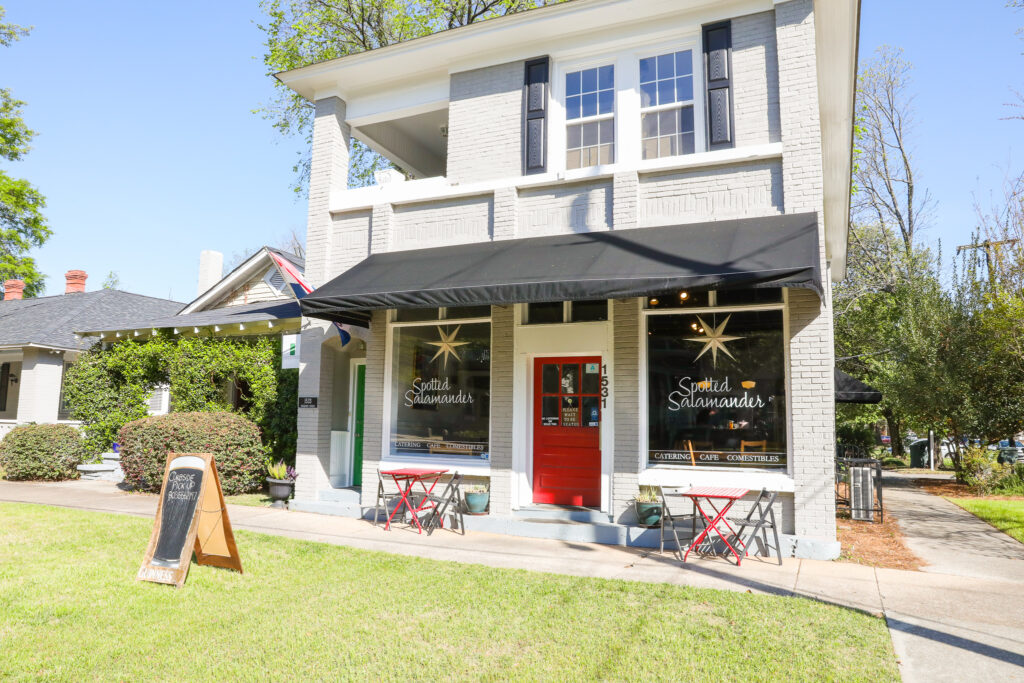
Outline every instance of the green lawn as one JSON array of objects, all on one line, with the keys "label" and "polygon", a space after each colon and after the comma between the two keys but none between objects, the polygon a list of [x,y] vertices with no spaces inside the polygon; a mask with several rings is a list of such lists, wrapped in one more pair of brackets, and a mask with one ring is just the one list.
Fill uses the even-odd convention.
[{"label": "green lawn", "polygon": [[226,502],[230,504],[257,507],[269,507],[273,501],[266,492],[257,492],[259,493],[241,494],[230,496],[225,496]]},{"label": "green lawn", "polygon": [[426,560],[236,531],[245,574],[194,565],[182,590],[134,580],[151,528],[150,520],[30,505],[0,504],[0,680],[214,680],[257,679],[318,680],[695,680],[898,680],[895,658],[883,619],[809,600],[610,580],[588,579]]},{"label": "green lawn", "polygon": [[965,498],[948,498],[951,501],[1024,544],[1024,500],[1008,500]]}]

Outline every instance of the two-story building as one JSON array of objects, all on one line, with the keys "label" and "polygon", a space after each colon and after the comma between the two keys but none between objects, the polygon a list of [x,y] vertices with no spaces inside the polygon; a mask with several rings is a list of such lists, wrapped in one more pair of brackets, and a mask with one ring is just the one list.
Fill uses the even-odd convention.
[{"label": "two-story building", "polygon": [[[315,104],[306,276],[317,289],[301,301],[306,317],[301,347],[297,506],[322,510],[345,497],[331,484],[353,479],[331,469],[331,442],[336,432],[347,432],[361,480],[376,483],[378,467],[436,464],[490,482],[490,515],[478,528],[571,538],[582,520],[591,539],[619,543],[650,543],[635,526],[631,502],[642,484],[735,486],[778,491],[789,551],[802,556],[834,557],[834,362],[829,280],[841,277],[845,267],[859,7],[858,0],[575,0],[281,73],[277,78]],[[353,136],[391,160],[408,174],[383,174],[375,187],[348,189],[349,146]],[[343,349],[330,342],[329,320],[367,327],[367,345]],[[375,484],[361,492],[363,507],[374,504]]]}]

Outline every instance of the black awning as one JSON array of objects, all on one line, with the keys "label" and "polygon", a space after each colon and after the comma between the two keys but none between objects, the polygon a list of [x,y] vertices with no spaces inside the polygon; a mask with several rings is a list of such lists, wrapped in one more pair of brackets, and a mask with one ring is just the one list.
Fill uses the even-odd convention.
[{"label": "black awning", "polygon": [[527,238],[376,254],[301,299],[303,315],[346,323],[366,324],[369,310],[381,309],[621,298],[680,289],[762,287],[782,286],[811,288],[822,294],[817,214],[807,213],[682,225]]},{"label": "black awning", "polygon": [[834,369],[835,399],[837,403],[876,404],[882,400],[882,394],[877,390],[838,369]]}]

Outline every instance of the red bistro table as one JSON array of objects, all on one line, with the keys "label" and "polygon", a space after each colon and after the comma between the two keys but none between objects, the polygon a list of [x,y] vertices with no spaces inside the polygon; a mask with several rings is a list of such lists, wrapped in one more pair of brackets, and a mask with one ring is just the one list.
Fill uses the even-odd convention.
[{"label": "red bistro table", "polygon": [[[421,534],[423,532],[417,513],[425,509],[437,507],[429,497],[434,488],[440,479],[449,470],[445,469],[419,468],[402,468],[381,472],[381,474],[391,476],[399,490],[400,496],[399,502],[388,518],[385,530],[389,530],[391,521],[394,516],[404,505],[411,513],[413,521]],[[425,494],[419,505],[414,508],[409,498],[413,488],[418,481]]]},{"label": "red bistro table", "polygon": [[[680,495],[691,498],[697,510],[705,522],[705,529],[691,543],[683,557],[684,563],[690,551],[698,547],[712,530],[719,536],[737,559],[737,565],[740,565],[742,557],[730,543],[727,536],[722,533],[718,526],[720,522],[726,526],[745,556],[746,548],[743,542],[728,523],[725,516],[735,502],[745,496],[750,491],[740,488],[712,487],[692,487]],[[714,511],[715,515],[712,520],[702,506],[702,500]],[[713,500],[726,501],[719,511]]]}]

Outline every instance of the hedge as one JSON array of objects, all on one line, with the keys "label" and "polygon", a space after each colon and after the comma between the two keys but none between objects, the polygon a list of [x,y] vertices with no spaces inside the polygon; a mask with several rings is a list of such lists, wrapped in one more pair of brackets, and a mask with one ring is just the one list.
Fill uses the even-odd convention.
[{"label": "hedge", "polygon": [[155,416],[129,422],[120,429],[118,439],[120,446],[121,465],[127,483],[140,490],[158,492],[161,485],[168,453],[213,453],[225,496],[256,491],[262,487],[266,476],[267,453],[262,443],[258,426],[240,415],[228,412],[190,412]]},{"label": "hedge", "polygon": [[78,478],[77,466],[84,461],[87,451],[78,430],[72,426],[64,424],[19,425],[9,432],[0,443],[0,467],[4,472],[4,478],[12,480],[62,480]]}]

